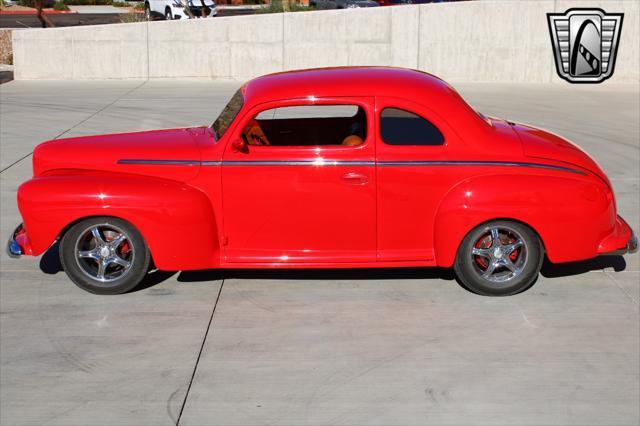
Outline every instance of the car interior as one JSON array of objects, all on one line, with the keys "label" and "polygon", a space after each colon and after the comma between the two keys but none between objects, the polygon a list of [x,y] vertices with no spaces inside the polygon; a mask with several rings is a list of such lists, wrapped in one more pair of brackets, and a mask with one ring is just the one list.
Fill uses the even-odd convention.
[{"label": "car interior", "polygon": [[365,142],[367,129],[366,114],[363,108],[353,105],[310,105],[278,108],[263,111],[247,123],[242,132],[242,137],[248,145],[261,146],[317,146],[328,145],[359,146]]}]

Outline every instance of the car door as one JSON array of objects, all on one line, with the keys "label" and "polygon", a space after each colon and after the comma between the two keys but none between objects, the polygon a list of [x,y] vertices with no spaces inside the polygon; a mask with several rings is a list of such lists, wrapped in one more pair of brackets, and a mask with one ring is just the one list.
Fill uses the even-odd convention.
[{"label": "car door", "polygon": [[[375,142],[373,119],[373,98],[355,98],[314,98],[262,104],[245,113],[234,128],[223,156],[222,173],[225,254],[227,263],[329,263],[376,262]],[[361,129],[362,143],[355,146],[342,145],[351,130],[350,121],[362,120],[362,115],[366,121]],[[313,113],[321,107],[354,108],[358,116],[323,117],[326,112]],[[293,109],[293,119],[288,116]]]},{"label": "car door", "polygon": [[460,168],[445,166],[452,153],[452,146],[460,147],[461,142],[457,135],[439,114],[423,105],[397,98],[376,97],[376,140],[378,192],[378,262],[413,261],[429,264],[434,263],[434,219],[440,202],[451,186],[462,177]]}]

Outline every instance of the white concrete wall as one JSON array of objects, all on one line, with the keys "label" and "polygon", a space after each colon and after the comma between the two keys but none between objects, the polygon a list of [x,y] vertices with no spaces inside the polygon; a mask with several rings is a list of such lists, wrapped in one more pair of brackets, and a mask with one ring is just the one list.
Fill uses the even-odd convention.
[{"label": "white concrete wall", "polygon": [[15,79],[75,79],[215,78],[244,80],[267,73],[302,68],[348,65],[388,65],[422,69],[451,81],[562,82],[556,74],[546,18],[546,12],[562,12],[571,7],[602,7],[606,12],[625,12],[615,72],[610,82],[640,82],[640,0],[589,1],[548,0],[532,1],[488,0],[425,5],[230,17],[199,20],[122,24],[84,27],[23,30],[13,34]]}]

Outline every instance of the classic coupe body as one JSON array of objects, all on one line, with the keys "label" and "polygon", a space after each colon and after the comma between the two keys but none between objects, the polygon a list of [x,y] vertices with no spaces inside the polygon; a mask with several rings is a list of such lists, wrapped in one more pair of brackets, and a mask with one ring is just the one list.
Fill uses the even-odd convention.
[{"label": "classic coupe body", "polygon": [[624,253],[637,250],[637,238],[617,212],[612,185],[598,164],[571,142],[543,130],[481,115],[469,106],[452,87],[436,77],[419,71],[379,67],[351,67],[287,72],[264,76],[243,84],[211,127],[184,128],[53,140],[40,144],[33,153],[34,177],[19,187],[17,200],[24,223],[12,234],[7,248],[12,256],[41,254],[59,239],[62,265],[75,284],[94,293],[123,293],[138,285],[152,265],[161,270],[189,270],[215,268],[339,268],[428,266],[453,267],[460,281],[478,294],[503,295],[521,292],[535,281],[545,256],[552,262],[578,261],[607,253]]}]

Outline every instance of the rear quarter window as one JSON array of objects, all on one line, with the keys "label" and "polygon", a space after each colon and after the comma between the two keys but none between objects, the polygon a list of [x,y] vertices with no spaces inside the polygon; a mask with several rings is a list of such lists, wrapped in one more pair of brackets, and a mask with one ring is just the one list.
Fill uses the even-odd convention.
[{"label": "rear quarter window", "polygon": [[385,108],[380,115],[380,129],[383,142],[389,145],[439,146],[444,144],[444,137],[438,128],[430,122],[417,114],[398,108]]}]

